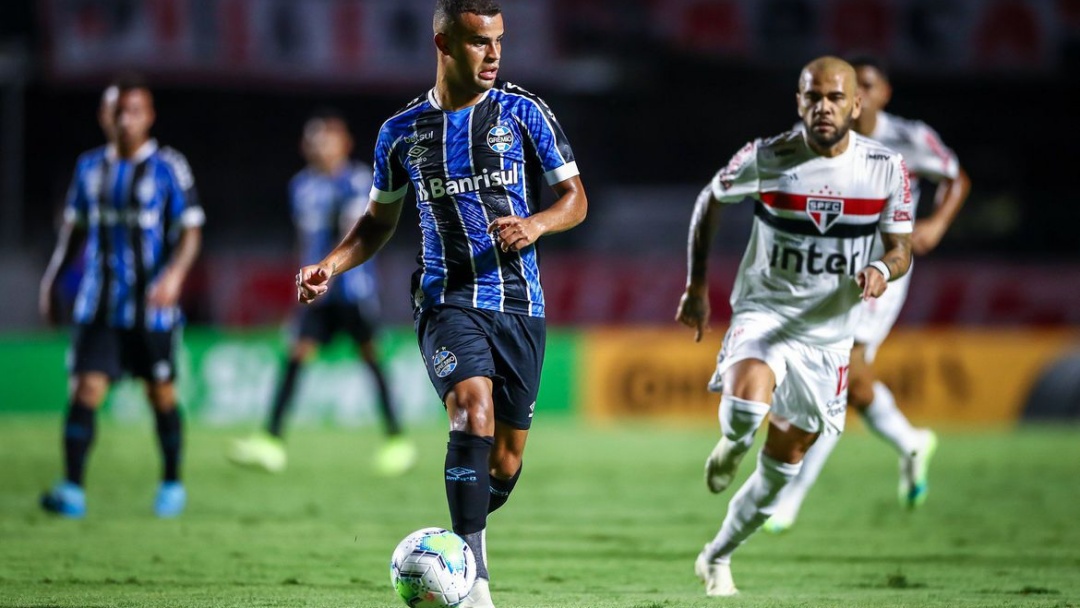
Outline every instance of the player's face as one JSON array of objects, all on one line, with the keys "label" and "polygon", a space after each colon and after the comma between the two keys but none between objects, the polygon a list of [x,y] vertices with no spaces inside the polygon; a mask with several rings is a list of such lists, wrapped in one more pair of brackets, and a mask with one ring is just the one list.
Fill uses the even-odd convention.
[{"label": "player's face", "polygon": [[461,13],[449,33],[445,35],[443,45],[449,60],[447,68],[447,78],[460,88],[476,94],[482,94],[493,87],[498,73],[501,54],[501,45],[504,32],[502,15],[484,16],[471,13]]},{"label": "player's face", "polygon": [[841,70],[822,70],[815,72],[804,72],[800,80],[800,89],[797,96],[799,112],[811,141],[821,148],[830,149],[845,138],[851,127],[853,120],[858,117],[860,110],[860,100],[855,91],[855,85],[848,72]]},{"label": "player's face", "polygon": [[302,144],[302,149],[305,159],[311,164],[323,170],[333,169],[348,157],[351,152],[352,144],[352,139],[345,124],[341,120],[331,119],[311,119],[305,126]]},{"label": "player's face", "polygon": [[114,117],[117,142],[129,150],[133,150],[149,139],[149,132],[155,118],[155,113],[151,95],[147,89],[132,89],[121,93],[118,97]]},{"label": "player's face", "polygon": [[859,92],[862,98],[862,104],[863,112],[877,112],[883,110],[887,105],[891,97],[891,86],[888,81],[876,68],[869,66],[860,66],[856,71]]},{"label": "player's face", "polygon": [[99,125],[107,141],[114,142],[116,138],[115,125],[115,117],[118,94],[118,89],[114,86],[109,86],[103,93],[100,102],[98,114]]}]

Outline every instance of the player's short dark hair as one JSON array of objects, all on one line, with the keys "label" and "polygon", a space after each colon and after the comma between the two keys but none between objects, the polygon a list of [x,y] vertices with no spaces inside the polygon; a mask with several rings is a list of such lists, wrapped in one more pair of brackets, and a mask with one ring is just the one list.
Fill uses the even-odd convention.
[{"label": "player's short dark hair", "polygon": [[149,84],[144,76],[135,72],[125,72],[114,77],[107,86],[116,88],[119,93],[125,93],[134,90],[142,90],[151,91]]},{"label": "player's short dark hair", "polygon": [[320,106],[313,111],[309,116],[308,121],[314,120],[331,121],[338,121],[348,129],[348,121],[343,113],[337,108],[329,106]]},{"label": "player's short dark hair", "polygon": [[471,13],[483,16],[493,16],[502,13],[499,0],[436,0],[433,23],[435,32],[445,33],[451,23],[464,13]]},{"label": "player's short dark hair", "polygon": [[871,55],[855,55],[847,58],[848,63],[856,70],[863,67],[869,67],[876,70],[887,82],[890,78],[888,67],[884,60],[879,57]]}]

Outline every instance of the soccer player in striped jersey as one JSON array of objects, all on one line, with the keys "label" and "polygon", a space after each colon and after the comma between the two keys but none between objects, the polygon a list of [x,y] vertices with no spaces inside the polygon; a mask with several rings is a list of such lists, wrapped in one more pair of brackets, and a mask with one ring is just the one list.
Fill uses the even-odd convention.
[{"label": "soccer player in striped jersey", "polygon": [[[411,288],[418,342],[432,382],[445,404],[450,426],[444,477],[453,530],[464,537],[478,557],[478,580],[464,606],[492,606],[484,545],[487,515],[504,504],[519,478],[522,456],[533,415],[545,342],[545,306],[537,263],[536,242],[543,235],[570,229],[585,219],[587,202],[571,147],[553,113],[541,99],[517,86],[498,80],[504,19],[495,0],[438,0],[433,25],[437,67],[436,85],[383,124],[376,146],[372,204],[344,241],[319,264],[303,267],[297,277],[299,299],[306,303],[326,292],[328,279],[368,260],[393,234],[409,184],[413,185],[423,240]],[[557,198],[551,206],[538,211],[541,181],[552,187]]]},{"label": "soccer player in striped jersey", "polygon": [[[856,70],[862,102],[862,112],[853,125],[854,130],[902,154],[910,175],[913,201],[918,205],[920,179],[937,184],[934,212],[926,218],[916,221],[912,237],[913,254],[925,255],[935,248],[963,205],[970,189],[970,181],[953,151],[944,145],[936,132],[923,122],[898,117],[883,111],[891,98],[892,91],[884,65],[870,57],[859,57],[850,61]],[[852,352],[848,404],[859,412],[867,425],[899,453],[900,477],[897,497],[906,508],[916,508],[925,501],[928,491],[928,468],[938,440],[932,431],[913,427],[900,410],[890,389],[877,379],[872,365],[879,348],[891,330],[905,301],[910,281],[910,273],[893,283],[882,297],[861,304],[861,315]],[[794,524],[802,504],[838,440],[838,435],[820,438],[808,452],[798,477],[786,488],[776,512],[765,525],[766,530],[776,533],[786,530]]]},{"label": "soccer player in striped jersey", "polygon": [[199,252],[204,214],[196,199],[192,174],[185,158],[176,150],[161,147],[149,136],[155,117],[152,94],[144,83],[127,80],[105,90],[100,117],[110,143],[83,154],[78,161],[68,195],[60,238],[42,282],[40,303],[44,319],[53,323],[58,317],[54,295],[56,281],[62,268],[82,251],[86,268],[78,289],[73,316],[75,327],[70,359],[71,393],[64,429],[65,479],[41,497],[42,508],[74,519],[85,515],[84,471],[87,455],[95,436],[95,413],[106,397],[110,384],[126,372],[145,380],[147,396],[155,412],[157,433],[163,457],[162,481],[155,498],[154,511],[160,517],[177,517],[185,507],[186,493],[179,475],[182,440],[182,422],[175,389],[174,349],[183,317],[177,304],[183,283]]},{"label": "soccer player in striped jersey", "polygon": [[[292,341],[284,374],[278,386],[264,432],[233,442],[227,455],[232,462],[273,472],[283,471],[287,460],[283,439],[285,418],[294,401],[297,379],[302,366],[339,332],[350,337],[371,373],[378,391],[379,407],[388,439],[377,453],[374,462],[376,471],[383,476],[402,475],[414,465],[416,457],[416,447],[403,435],[383,369],[378,357],[376,339],[380,306],[377,278],[373,264],[355,268],[334,284],[327,296],[315,305],[303,308],[295,319]],[[300,148],[308,164],[289,183],[289,200],[293,222],[296,226],[301,264],[315,264],[332,249],[368,206],[372,179],[371,166],[349,159],[354,144],[345,119],[333,110],[322,110],[311,117],[304,126]]]},{"label": "soccer player in striped jersey", "polygon": [[[890,282],[906,274],[911,260],[912,204],[906,168],[899,154],[850,130],[861,109],[853,67],[838,58],[822,57],[807,64],[800,76],[796,103],[805,128],[747,144],[700,194],[694,210],[688,245],[688,283],[677,313],[677,320],[695,329],[699,341],[709,319],[706,261],[722,205],[755,199],[754,228],[731,295],[733,314],[709,388],[722,393],[718,412],[722,437],[706,461],[706,481],[711,492],[721,492],[732,483],[738,464],[753,444],[754,433],[768,415],[768,435],[755,470],[731,500],[720,531],[698,556],[694,567],[711,597],[737,594],[729,566],[733,552],[774,513],[781,491],[798,474],[803,456],[819,435],[839,434],[843,430],[847,398],[849,359],[858,317],[858,302],[882,296]],[[872,254],[873,243],[879,234],[885,249],[879,257]]]}]

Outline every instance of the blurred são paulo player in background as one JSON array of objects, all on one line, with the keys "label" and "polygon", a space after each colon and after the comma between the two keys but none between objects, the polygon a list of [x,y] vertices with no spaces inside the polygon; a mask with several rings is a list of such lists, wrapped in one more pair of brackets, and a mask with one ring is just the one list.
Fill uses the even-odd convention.
[{"label": "blurred s\u00e3o paulo player in background", "polygon": [[79,157],[69,192],[60,237],[41,286],[40,304],[43,316],[52,323],[59,316],[54,295],[58,276],[66,265],[82,250],[85,270],[78,289],[73,316],[75,324],[70,364],[71,394],[64,429],[65,477],[40,499],[44,509],[68,517],[83,517],[87,511],[83,479],[87,455],[94,439],[96,410],[102,405],[111,383],[126,373],[142,378],[156,418],[156,428],[163,459],[162,479],[153,507],[159,518],[180,515],[186,503],[186,493],[179,476],[182,441],[182,422],[175,389],[174,347],[183,318],[178,306],[181,287],[199,251],[204,214],[196,199],[190,167],[180,152],[159,146],[149,135],[156,116],[151,92],[143,82],[133,79],[120,82],[105,91],[98,117],[109,143]]},{"label": "blurred s\u00e3o paulo player in background", "polygon": [[[892,91],[884,65],[870,57],[857,57],[851,62],[856,71],[862,100],[862,112],[852,125],[855,131],[901,153],[910,174],[913,202],[919,203],[919,177],[937,184],[934,210],[930,216],[916,221],[912,238],[913,254],[925,255],[935,248],[963,205],[970,189],[970,181],[953,152],[942,143],[936,132],[924,123],[895,116],[884,111],[891,98]],[[914,508],[922,504],[928,493],[928,466],[937,444],[936,436],[929,429],[915,429],[897,407],[893,394],[885,384],[877,380],[872,365],[878,349],[891,330],[905,301],[910,281],[910,272],[893,283],[882,297],[863,303],[852,352],[848,404],[859,412],[868,426],[900,454],[899,500],[905,507]],[[781,532],[793,525],[803,502],[838,440],[839,436],[823,436],[808,452],[799,475],[785,490],[776,512],[764,525],[769,532]]]},{"label": "blurred s\u00e3o paulo player in background", "polygon": [[[385,122],[377,140],[371,205],[342,243],[319,264],[303,267],[297,277],[299,299],[307,303],[326,292],[328,279],[370,259],[393,233],[410,182],[415,192],[423,240],[411,291],[418,342],[432,383],[444,402],[450,425],[444,480],[453,530],[464,538],[477,557],[478,579],[463,606],[492,607],[484,539],[488,514],[504,505],[516,484],[536,400],[545,344],[544,301],[537,264],[536,242],[542,235],[571,229],[586,216],[587,200],[569,142],[550,109],[540,98],[512,84],[495,80],[500,67],[503,18],[495,0],[438,0],[434,20],[437,73],[435,86]],[[537,212],[542,178],[555,191],[555,203]]]},{"label": "blurred s\u00e3o paulo player in background", "polygon": [[[733,314],[709,389],[722,392],[718,414],[723,435],[706,462],[706,483],[713,493],[727,489],[761,422],[769,415],[768,433],[755,470],[731,500],[722,527],[696,558],[695,573],[705,582],[707,596],[736,595],[730,567],[731,554],[774,513],[781,490],[798,474],[803,456],[819,435],[839,434],[844,427],[848,366],[860,301],[882,296],[890,282],[906,274],[911,260],[911,201],[906,169],[899,154],[849,130],[860,111],[854,68],[840,59],[825,56],[809,63],[800,74],[796,103],[806,131],[795,130],[746,144],[698,197],[691,223],[688,248],[688,281],[676,318],[694,329],[699,341],[709,319],[706,261],[721,206],[751,198],[756,202],[754,228],[731,295]],[[879,233],[885,248],[881,257],[872,255],[873,243]]]}]

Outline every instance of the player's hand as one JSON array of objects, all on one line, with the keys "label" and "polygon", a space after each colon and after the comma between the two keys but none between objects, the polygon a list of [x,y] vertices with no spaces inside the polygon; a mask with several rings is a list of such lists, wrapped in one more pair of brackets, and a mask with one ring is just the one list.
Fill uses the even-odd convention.
[{"label": "player's hand", "polygon": [[487,232],[495,235],[500,249],[505,252],[519,251],[533,244],[541,236],[541,232],[530,218],[522,218],[518,216],[504,216],[496,219],[489,224]]},{"label": "player's hand", "polygon": [[174,306],[178,303],[182,285],[182,283],[175,274],[167,270],[163,272],[155,283],[149,287],[146,296],[148,306],[158,308],[169,308]]},{"label": "player's hand", "polygon": [[707,289],[688,287],[681,297],[675,320],[695,330],[695,342],[700,342],[705,332],[710,331],[709,323],[710,311]]},{"label": "player's hand", "polygon": [[937,247],[946,232],[946,227],[943,222],[930,219],[917,220],[915,224],[912,236],[912,250],[915,255],[922,256],[927,254]]},{"label": "player's hand", "polygon": [[862,291],[861,296],[862,300],[868,300],[879,297],[884,293],[887,288],[887,281],[883,273],[875,267],[867,266],[858,272],[856,276],[856,281],[859,287]]},{"label": "player's hand", "polygon": [[298,302],[305,304],[311,303],[313,300],[322,295],[328,290],[329,284],[329,280],[333,273],[333,269],[327,266],[319,264],[302,267],[296,276],[296,283],[298,294]]}]

